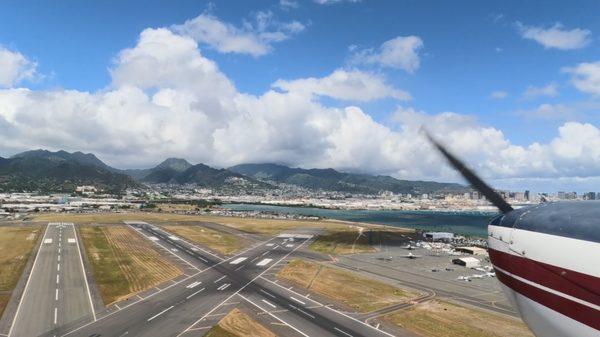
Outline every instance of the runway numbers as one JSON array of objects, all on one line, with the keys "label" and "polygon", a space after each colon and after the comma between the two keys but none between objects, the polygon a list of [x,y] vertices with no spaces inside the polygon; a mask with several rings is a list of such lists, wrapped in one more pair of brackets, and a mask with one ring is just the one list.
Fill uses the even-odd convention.
[{"label": "runway numbers", "polygon": [[264,266],[268,264],[272,261],[272,259],[266,258],[262,260],[255,265],[260,266]]},{"label": "runway numbers", "polygon": [[230,285],[230,283],[226,283],[217,288],[217,290],[221,291],[227,289]]}]

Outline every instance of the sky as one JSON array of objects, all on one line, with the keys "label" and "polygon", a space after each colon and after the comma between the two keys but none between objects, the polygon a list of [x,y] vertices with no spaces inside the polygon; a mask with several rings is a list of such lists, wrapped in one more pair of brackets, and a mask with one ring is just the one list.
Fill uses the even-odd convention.
[{"label": "sky", "polygon": [[424,126],[496,187],[510,189],[600,191],[600,21],[596,19],[600,8],[598,1],[580,1],[576,4],[541,1],[453,1],[286,0],[260,1],[67,1],[55,2],[5,1],[0,4],[0,156],[7,157],[31,148],[91,152],[109,164],[121,168],[151,167],[170,156],[219,167],[251,162],[273,162],[302,167],[331,167],[346,171],[385,174],[404,179],[461,181],[418,132]]}]

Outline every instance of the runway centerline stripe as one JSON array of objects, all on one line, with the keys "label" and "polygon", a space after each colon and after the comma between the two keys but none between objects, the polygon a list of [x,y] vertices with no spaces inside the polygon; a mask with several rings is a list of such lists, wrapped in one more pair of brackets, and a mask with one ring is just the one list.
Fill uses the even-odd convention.
[{"label": "runway centerline stripe", "polygon": [[276,305],[275,305],[264,299],[262,299],[262,303],[263,302],[268,305],[274,308],[276,308]]},{"label": "runway centerline stripe", "polygon": [[306,303],[292,296],[290,296],[291,299],[303,305],[307,304]]},{"label": "runway centerline stripe", "polygon": [[206,289],[204,288],[201,289],[193,293],[186,297],[186,299],[189,299],[199,293],[203,291],[204,290]]},{"label": "runway centerline stripe", "polygon": [[217,283],[227,277],[225,276],[227,275],[223,275],[223,276],[214,281],[214,283]]},{"label": "runway centerline stripe", "polygon": [[352,337],[354,336],[336,327],[334,327],[334,331],[335,330],[341,333],[350,337]]},{"label": "runway centerline stripe", "polygon": [[163,314],[168,311],[172,309],[173,308],[175,307],[173,306],[171,306],[167,308],[155,315],[151,317],[146,321],[149,322]]}]

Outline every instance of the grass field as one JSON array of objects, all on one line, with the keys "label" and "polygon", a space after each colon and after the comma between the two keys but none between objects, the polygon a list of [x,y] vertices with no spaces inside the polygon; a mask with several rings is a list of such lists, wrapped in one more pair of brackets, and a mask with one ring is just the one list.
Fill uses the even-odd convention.
[{"label": "grass field", "polygon": [[170,232],[171,232],[188,240],[207,247],[212,250],[226,255],[230,255],[235,253],[246,247],[248,243],[240,237],[232,234],[222,232],[208,228],[195,225],[191,226],[181,225],[167,225],[162,227]]},{"label": "grass field", "polygon": [[308,290],[315,292],[345,305],[353,309],[358,312],[368,312],[406,301],[416,296],[414,294],[378,281],[366,278],[351,272],[340,270],[317,263],[299,259],[295,259],[290,262],[278,273],[278,277],[292,282]]},{"label": "grass field", "polygon": [[276,337],[276,335],[261,324],[254,320],[250,316],[238,309],[234,309],[226,315],[219,323],[204,335],[206,337],[245,337],[249,336],[256,337]]},{"label": "grass field", "polygon": [[480,310],[465,307],[438,300],[433,300],[385,317],[385,319],[393,324],[425,337],[535,337],[522,322],[510,318]]},{"label": "grass field", "polygon": [[23,272],[23,270],[42,230],[41,226],[4,226],[0,228],[0,317],[1,317],[5,307],[9,300],[12,292]]},{"label": "grass field", "polygon": [[159,254],[154,248],[151,243],[133,230],[127,227],[115,226],[85,226],[80,228],[80,232],[88,258],[92,266],[94,279],[100,290],[104,303],[108,305],[117,301],[127,298],[136,293],[150,288],[182,274],[181,270]]}]

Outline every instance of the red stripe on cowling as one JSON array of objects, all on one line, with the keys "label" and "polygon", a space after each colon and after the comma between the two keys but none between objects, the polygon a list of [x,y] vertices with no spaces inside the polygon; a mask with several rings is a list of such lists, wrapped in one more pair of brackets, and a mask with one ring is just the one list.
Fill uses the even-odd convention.
[{"label": "red stripe on cowling", "polygon": [[562,314],[570,318],[595,329],[600,331],[600,311],[594,309],[563,297],[546,291],[523,282],[509,275],[497,270],[497,276],[500,281],[508,287],[522,295],[544,306]]},{"label": "red stripe on cowling", "polygon": [[489,248],[489,253],[492,264],[510,273],[565,294],[567,294],[593,304],[600,305],[600,278],[551,265]]}]

